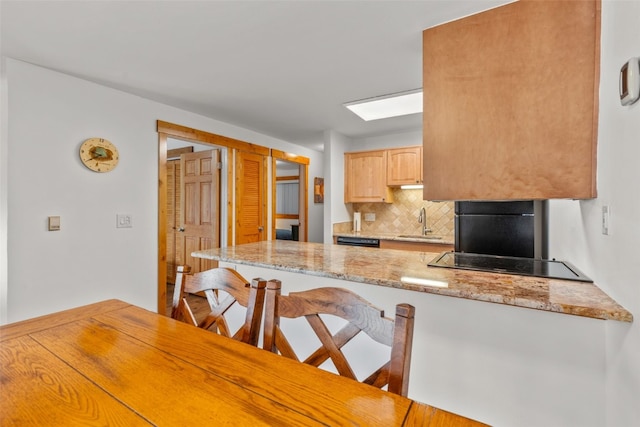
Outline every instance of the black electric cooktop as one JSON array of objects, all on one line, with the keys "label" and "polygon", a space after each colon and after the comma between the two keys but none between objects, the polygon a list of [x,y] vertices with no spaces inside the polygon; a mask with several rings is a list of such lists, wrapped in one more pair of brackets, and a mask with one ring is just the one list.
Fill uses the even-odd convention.
[{"label": "black electric cooktop", "polygon": [[589,282],[593,281],[573,266],[567,262],[562,261],[515,257],[500,256],[457,252],[444,252],[430,262],[427,266],[438,267],[444,267],[480,271],[499,273],[522,275]]}]

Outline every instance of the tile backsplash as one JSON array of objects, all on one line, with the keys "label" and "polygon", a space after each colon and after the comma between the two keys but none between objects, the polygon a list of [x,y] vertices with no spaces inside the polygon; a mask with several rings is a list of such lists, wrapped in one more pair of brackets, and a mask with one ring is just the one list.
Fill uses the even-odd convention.
[{"label": "tile backsplash", "polygon": [[[431,202],[422,200],[422,190],[403,190],[398,188],[393,190],[394,203],[390,204],[382,203],[352,203],[352,212],[360,212],[362,217],[361,232],[378,232],[400,234],[420,234],[422,225],[417,221],[421,208],[425,207],[427,219],[427,225],[431,230],[430,234],[454,239],[454,202]],[[375,221],[367,221],[367,216],[371,213],[375,214]],[[341,228],[347,225],[347,231],[351,230],[350,224],[342,223]]]}]

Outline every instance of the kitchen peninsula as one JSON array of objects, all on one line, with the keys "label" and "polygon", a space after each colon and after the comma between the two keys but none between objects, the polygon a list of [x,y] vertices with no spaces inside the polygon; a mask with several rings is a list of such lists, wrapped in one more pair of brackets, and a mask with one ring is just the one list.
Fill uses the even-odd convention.
[{"label": "kitchen peninsula", "polygon": [[596,426],[604,424],[605,374],[605,342],[607,333],[623,333],[633,319],[632,315],[593,284],[589,283],[431,267],[426,266],[439,253],[390,250],[286,241],[265,241],[243,245],[195,252],[193,256],[220,261],[220,265],[234,268],[247,278],[281,279],[284,293],[323,286],[350,288],[391,314],[396,303],[407,302],[417,307],[409,391],[409,397],[493,425],[569,425]]}]

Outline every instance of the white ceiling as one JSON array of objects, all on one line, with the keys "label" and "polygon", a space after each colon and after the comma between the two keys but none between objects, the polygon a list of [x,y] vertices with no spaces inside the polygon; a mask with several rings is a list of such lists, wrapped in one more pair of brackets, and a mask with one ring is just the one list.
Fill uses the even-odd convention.
[{"label": "white ceiling", "polygon": [[417,88],[422,86],[422,30],[435,25],[509,2],[504,0],[386,1],[268,1],[24,1],[0,0],[2,55],[60,71],[278,138],[322,150],[322,131],[331,129],[354,138],[421,129],[421,114],[369,122],[364,122],[341,105],[346,102]]}]

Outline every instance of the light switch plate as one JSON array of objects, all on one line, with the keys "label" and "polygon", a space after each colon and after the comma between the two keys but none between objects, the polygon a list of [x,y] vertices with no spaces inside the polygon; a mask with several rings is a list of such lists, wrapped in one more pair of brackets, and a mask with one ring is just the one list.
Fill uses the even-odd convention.
[{"label": "light switch plate", "polygon": [[622,105],[625,106],[633,104],[640,99],[640,57],[635,57],[628,60],[622,67],[620,72],[619,85],[620,100]]},{"label": "light switch plate", "polygon": [[609,235],[610,231],[610,207],[606,205],[602,207],[602,234],[605,235]]},{"label": "light switch plate", "polygon": [[116,223],[116,228],[132,228],[133,224],[132,223],[132,215],[130,214],[117,214]]},{"label": "light switch plate", "polygon": [[364,220],[368,222],[372,222],[375,221],[376,216],[375,213],[365,213],[364,216]]},{"label": "light switch plate", "polygon": [[60,216],[49,216],[48,219],[48,230],[51,231],[59,231],[61,222],[60,221]]}]

